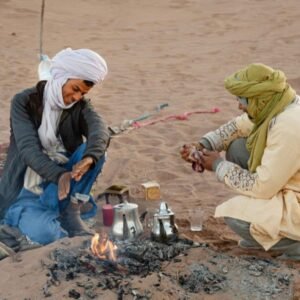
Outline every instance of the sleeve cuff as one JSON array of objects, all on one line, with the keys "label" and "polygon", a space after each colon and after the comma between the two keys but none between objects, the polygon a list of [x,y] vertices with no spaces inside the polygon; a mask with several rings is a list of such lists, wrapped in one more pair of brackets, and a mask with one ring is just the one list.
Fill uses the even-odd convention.
[{"label": "sleeve cuff", "polygon": [[201,138],[199,142],[202,146],[203,145],[204,148],[209,150],[212,151],[213,149],[208,139],[204,138]]},{"label": "sleeve cuff", "polygon": [[216,159],[213,163],[212,168],[212,169],[215,173],[216,172],[218,165],[225,159],[221,158]]},{"label": "sleeve cuff", "polygon": [[234,167],[235,164],[231,162],[224,160],[220,161],[219,161],[216,167],[216,171],[215,171],[218,181],[223,182],[225,182],[225,177],[228,173],[232,167]]}]

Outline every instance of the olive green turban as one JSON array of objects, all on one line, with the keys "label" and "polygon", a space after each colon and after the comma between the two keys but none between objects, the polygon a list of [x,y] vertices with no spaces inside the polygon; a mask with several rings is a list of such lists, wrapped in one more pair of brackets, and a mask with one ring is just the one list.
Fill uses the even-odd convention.
[{"label": "olive green turban", "polygon": [[247,140],[247,148],[250,153],[250,157],[248,163],[249,170],[255,173],[257,166],[261,165],[261,161],[266,144],[267,134],[270,120],[285,109],[295,98],[296,94],[286,81],[286,76],[282,71],[273,69],[263,64],[250,64],[249,66],[231,75],[225,79],[225,88],[232,94],[240,97],[244,97],[248,99],[248,114],[254,124],[254,126]]}]

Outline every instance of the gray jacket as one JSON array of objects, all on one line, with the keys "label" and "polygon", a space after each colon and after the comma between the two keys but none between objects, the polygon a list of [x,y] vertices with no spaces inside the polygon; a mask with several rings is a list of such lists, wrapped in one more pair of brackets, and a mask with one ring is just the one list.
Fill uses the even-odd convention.
[{"label": "gray jacket", "polygon": [[[38,136],[38,129],[41,123],[43,108],[43,93],[46,82],[41,80],[36,87],[25,90],[14,96],[11,103],[10,122],[11,133],[7,159],[0,183],[0,217],[2,217],[5,211],[16,199],[23,186],[24,180],[24,175],[28,165],[47,181],[57,183],[61,174],[67,171],[64,168],[58,165],[50,159],[47,155],[43,153],[41,143]],[[91,156],[96,163],[104,154],[107,148],[109,140],[109,133],[106,125],[98,114],[94,110],[89,100],[83,99],[75,104],[69,109],[63,111],[58,128],[58,132],[68,153],[72,154],[83,141],[85,136],[87,145],[84,156]]]}]

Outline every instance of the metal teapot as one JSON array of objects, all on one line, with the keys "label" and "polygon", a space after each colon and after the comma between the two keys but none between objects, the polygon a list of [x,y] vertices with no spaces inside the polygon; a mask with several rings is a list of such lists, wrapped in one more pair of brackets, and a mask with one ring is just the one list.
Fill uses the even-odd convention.
[{"label": "metal teapot", "polygon": [[143,232],[143,227],[140,221],[138,213],[138,205],[133,203],[129,203],[125,200],[124,202],[114,206],[114,219],[112,227],[112,234],[116,239],[121,240],[130,240],[135,238]]},{"label": "metal teapot", "polygon": [[160,205],[158,212],[154,214],[153,221],[153,225],[151,233],[152,240],[153,239],[160,242],[167,242],[176,240],[178,235],[178,228],[176,224],[175,223],[175,216],[173,212],[169,209],[167,203],[165,202],[161,202]]}]

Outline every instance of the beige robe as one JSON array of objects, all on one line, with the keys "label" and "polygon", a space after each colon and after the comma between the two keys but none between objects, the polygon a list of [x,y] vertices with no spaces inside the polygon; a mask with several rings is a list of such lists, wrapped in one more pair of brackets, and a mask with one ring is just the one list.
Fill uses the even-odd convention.
[{"label": "beige robe", "polygon": [[[230,217],[246,221],[251,223],[250,230],[251,236],[267,250],[284,237],[300,241],[300,127],[300,111],[299,96],[296,101],[290,105],[280,114],[270,122],[266,146],[262,159],[261,165],[257,168],[256,173],[251,173],[230,162],[226,161],[221,162],[218,166],[216,172],[217,178],[235,191],[240,195],[232,198],[220,205],[216,208],[215,217]],[[251,130],[252,124],[245,114],[222,126],[216,131],[208,133],[205,137],[210,141],[214,141],[214,148],[220,150],[225,150],[232,140],[239,137],[246,137]]]}]

